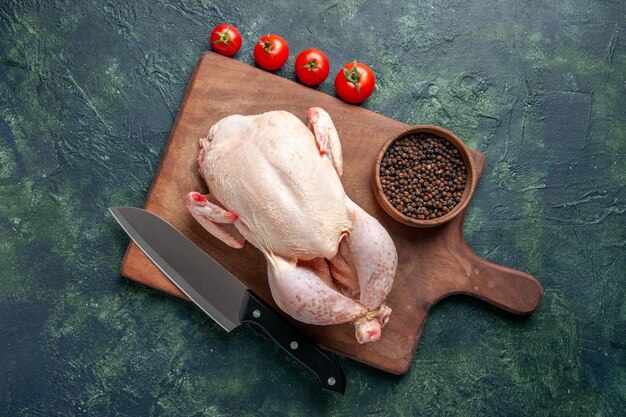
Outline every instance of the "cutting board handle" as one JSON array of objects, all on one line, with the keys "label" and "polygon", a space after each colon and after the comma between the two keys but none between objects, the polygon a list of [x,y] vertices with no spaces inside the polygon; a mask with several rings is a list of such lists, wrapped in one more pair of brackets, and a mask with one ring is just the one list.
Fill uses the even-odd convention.
[{"label": "cutting board handle", "polygon": [[[542,288],[539,282],[529,274],[492,263],[480,257],[471,250],[465,241],[463,230],[463,224],[465,215],[465,211],[445,226],[446,231],[442,234],[445,240],[445,246],[451,249],[460,265],[465,279],[453,278],[448,284],[443,297],[453,294],[465,294],[479,298],[511,313],[525,315],[530,313],[537,309],[542,297]],[[477,172],[476,182],[484,168],[486,160],[484,155],[476,151],[472,150]]]},{"label": "cutting board handle", "polygon": [[538,307],[542,297],[542,287],[534,277],[526,273],[492,263],[480,257],[471,250],[465,241],[463,235],[463,218],[454,221],[450,226],[452,232],[447,235],[448,245],[453,246],[458,260],[466,277],[462,280],[456,280],[451,292],[445,295],[462,293],[476,297],[512,313],[524,315],[531,313]]},{"label": "cutting board handle", "polygon": [[466,271],[468,277],[465,288],[460,292],[476,297],[514,314],[526,315],[536,310],[540,303],[542,296],[542,287],[535,278],[523,272],[497,265],[479,257],[465,245],[466,250],[464,254],[469,268]]}]

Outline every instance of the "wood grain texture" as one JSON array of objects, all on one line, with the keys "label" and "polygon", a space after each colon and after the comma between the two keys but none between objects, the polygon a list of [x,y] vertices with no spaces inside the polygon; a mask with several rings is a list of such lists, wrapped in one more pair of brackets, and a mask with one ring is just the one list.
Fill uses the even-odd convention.
[{"label": "wood grain texture", "polygon": [[[348,196],[380,221],[390,233],[398,250],[399,263],[396,279],[387,302],[394,312],[379,342],[361,345],[356,342],[352,325],[316,326],[290,321],[321,346],[361,362],[394,374],[404,374],[410,367],[429,309],[438,301],[451,294],[463,293],[477,297],[515,314],[528,314],[538,307],[542,294],[541,285],[527,274],[487,262],[474,254],[463,240],[463,217],[466,212],[444,225],[427,229],[410,228],[391,219],[376,202],[370,183],[375,160],[381,146],[390,138],[407,129],[407,125],[356,106],[346,104],[335,98],[240,62],[208,52],[198,62],[144,207],[167,220],[275,308],[267,283],[265,261],[261,253],[249,244],[238,250],[229,247],[211,236],[187,213],[183,200],[188,191],[207,192],[197,171],[198,139],[205,136],[210,126],[221,118],[234,113],[249,115],[277,109],[288,110],[305,122],[308,107],[318,106],[327,110],[335,122],[343,147],[345,171],[342,181]],[[121,266],[121,275],[177,296],[185,298],[135,245],[130,244]],[[485,163],[485,156],[472,149],[478,180]]]}]

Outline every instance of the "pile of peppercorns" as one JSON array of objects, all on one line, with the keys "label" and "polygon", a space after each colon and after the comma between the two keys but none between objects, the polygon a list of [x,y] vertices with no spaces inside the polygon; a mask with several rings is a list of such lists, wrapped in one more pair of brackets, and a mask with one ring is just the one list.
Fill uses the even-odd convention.
[{"label": "pile of peppercorns", "polygon": [[460,201],[465,188],[467,176],[465,165],[457,148],[445,139],[430,133],[411,134],[396,141],[387,149],[380,163],[380,174],[382,189],[388,201],[401,213],[411,218],[420,220],[433,219],[443,216],[452,210]]}]

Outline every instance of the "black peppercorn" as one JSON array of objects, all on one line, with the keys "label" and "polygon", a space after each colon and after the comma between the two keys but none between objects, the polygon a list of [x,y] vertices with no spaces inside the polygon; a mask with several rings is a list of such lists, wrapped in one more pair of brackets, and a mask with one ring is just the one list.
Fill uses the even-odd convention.
[{"label": "black peppercorn", "polygon": [[409,217],[422,220],[438,218],[453,210],[460,201],[464,190],[467,177],[466,168],[457,149],[447,140],[438,136],[427,133],[419,133],[406,136],[394,142],[387,150],[383,156],[380,168],[381,183],[383,191],[389,202],[399,211]]}]

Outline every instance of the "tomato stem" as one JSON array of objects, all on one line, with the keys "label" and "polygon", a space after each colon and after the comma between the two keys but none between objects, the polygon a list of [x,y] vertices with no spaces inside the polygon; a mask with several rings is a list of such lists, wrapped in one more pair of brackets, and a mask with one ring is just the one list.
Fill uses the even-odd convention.
[{"label": "tomato stem", "polygon": [[299,67],[302,68],[307,69],[311,71],[312,71],[316,69],[320,69],[320,67],[317,63],[317,59],[316,58],[308,59],[307,57],[307,64]]},{"label": "tomato stem", "polygon": [[270,50],[271,47],[275,45],[275,44],[271,42],[270,35],[272,35],[268,33],[267,36],[267,40],[265,41],[261,40],[259,43],[259,45],[261,45],[268,54],[273,55]]},{"label": "tomato stem", "polygon": [[226,29],[224,32],[216,32],[216,33],[219,37],[219,39],[215,40],[214,43],[216,44],[220,43],[224,43],[225,45],[231,49],[235,48],[228,43],[231,42],[234,44],[234,42],[231,37],[229,33],[230,28],[228,25]]},{"label": "tomato stem", "polygon": [[357,91],[357,93],[360,97],[360,85],[359,81],[362,75],[362,73],[358,73],[357,64],[356,60],[355,62],[354,60],[352,70],[350,70],[346,68],[343,69],[344,78],[349,82],[353,83]]}]

